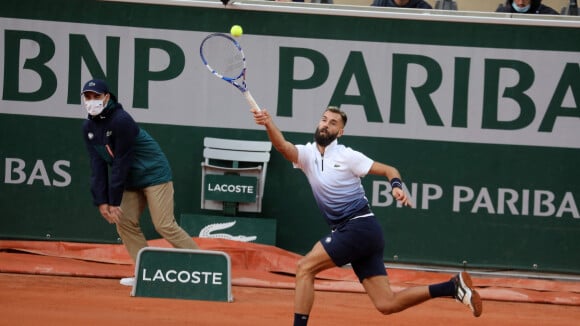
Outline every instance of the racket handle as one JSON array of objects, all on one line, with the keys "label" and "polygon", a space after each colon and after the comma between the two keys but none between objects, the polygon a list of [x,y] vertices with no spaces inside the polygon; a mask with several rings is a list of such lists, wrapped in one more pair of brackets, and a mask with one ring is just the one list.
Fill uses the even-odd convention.
[{"label": "racket handle", "polygon": [[258,111],[262,111],[261,110],[257,103],[254,99],[250,92],[248,91],[246,91],[243,93],[245,97],[251,108],[254,108],[258,110]]}]

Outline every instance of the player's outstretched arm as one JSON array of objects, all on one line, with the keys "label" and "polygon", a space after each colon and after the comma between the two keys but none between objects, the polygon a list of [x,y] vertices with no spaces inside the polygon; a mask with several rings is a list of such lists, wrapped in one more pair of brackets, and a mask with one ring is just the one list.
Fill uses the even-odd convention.
[{"label": "player's outstretched arm", "polygon": [[378,162],[374,162],[369,170],[368,174],[378,175],[386,177],[390,181],[393,188],[392,193],[394,198],[399,201],[405,206],[414,207],[411,201],[403,189],[402,190],[401,176],[399,172],[396,168],[389,165]]},{"label": "player's outstretched arm", "polygon": [[282,133],[273,121],[269,113],[266,109],[258,110],[254,108],[250,110],[253,113],[256,124],[265,126],[267,132],[270,140],[275,148],[288,160],[294,163],[296,163],[298,159],[298,151],[296,147],[290,142],[286,141]]}]

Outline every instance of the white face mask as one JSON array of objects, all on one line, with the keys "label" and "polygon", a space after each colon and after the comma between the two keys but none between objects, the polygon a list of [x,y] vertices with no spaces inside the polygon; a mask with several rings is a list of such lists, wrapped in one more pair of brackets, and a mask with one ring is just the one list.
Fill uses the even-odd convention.
[{"label": "white face mask", "polygon": [[84,106],[87,111],[89,115],[94,116],[98,115],[103,111],[104,107],[104,101],[102,100],[87,100],[85,101],[84,102]]},{"label": "white face mask", "polygon": [[528,4],[528,5],[524,7],[520,7],[514,2],[512,2],[512,6],[514,9],[515,10],[520,13],[524,13],[528,11],[530,9],[531,5],[532,4]]}]

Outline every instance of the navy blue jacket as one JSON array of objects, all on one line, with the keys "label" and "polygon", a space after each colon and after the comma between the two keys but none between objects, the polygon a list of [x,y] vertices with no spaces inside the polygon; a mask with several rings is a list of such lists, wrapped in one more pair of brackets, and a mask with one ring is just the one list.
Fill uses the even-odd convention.
[{"label": "navy blue jacket", "polygon": [[403,6],[399,6],[392,0],[373,0],[371,6],[391,7],[404,8],[413,8],[432,9],[432,6],[430,4],[423,0],[410,0],[407,4]]},{"label": "navy blue jacket", "polygon": [[140,128],[131,116],[125,111],[120,103],[114,103],[106,108],[102,113],[94,117],[89,115],[88,119],[84,121],[82,129],[84,141],[90,157],[91,175],[91,190],[93,198],[93,203],[97,206],[104,203],[115,206],[120,206],[124,189],[139,189],[167,182],[172,180],[172,172],[168,161],[157,142],[144,130]]}]

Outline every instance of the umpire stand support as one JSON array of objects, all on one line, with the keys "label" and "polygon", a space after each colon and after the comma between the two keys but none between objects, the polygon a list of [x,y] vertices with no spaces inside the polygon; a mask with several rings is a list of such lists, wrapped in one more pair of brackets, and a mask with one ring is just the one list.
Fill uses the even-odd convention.
[{"label": "umpire stand support", "polygon": [[201,163],[201,209],[212,211],[220,211],[222,215],[215,215],[183,214],[181,218],[182,227],[191,234],[206,238],[218,238],[249,242],[258,242],[264,244],[275,245],[276,225],[276,220],[259,217],[252,217],[250,213],[261,213],[267,170],[272,144],[268,141],[255,141],[204,137],[203,161]]},{"label": "umpire stand support", "polygon": [[203,154],[204,160],[201,164],[202,174],[201,209],[220,210],[226,215],[235,216],[238,212],[251,212],[260,213],[262,208],[262,201],[266,177],[267,167],[270,157],[271,143],[267,141],[249,141],[225,139],[206,137],[204,141],[204,149]]}]

